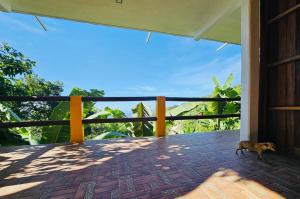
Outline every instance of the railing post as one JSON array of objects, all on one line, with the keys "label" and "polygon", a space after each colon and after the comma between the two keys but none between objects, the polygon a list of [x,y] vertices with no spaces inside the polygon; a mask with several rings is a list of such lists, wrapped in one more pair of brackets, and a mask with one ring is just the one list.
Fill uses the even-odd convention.
[{"label": "railing post", "polygon": [[82,143],[84,140],[84,132],[82,122],[83,109],[82,98],[81,96],[71,96],[70,99],[70,131],[71,133],[70,138],[70,142],[73,143]]},{"label": "railing post", "polygon": [[166,120],[165,122],[166,114],[166,98],[163,96],[157,96],[156,101],[156,115],[157,119],[156,124],[156,136],[158,137],[162,137],[166,136]]}]

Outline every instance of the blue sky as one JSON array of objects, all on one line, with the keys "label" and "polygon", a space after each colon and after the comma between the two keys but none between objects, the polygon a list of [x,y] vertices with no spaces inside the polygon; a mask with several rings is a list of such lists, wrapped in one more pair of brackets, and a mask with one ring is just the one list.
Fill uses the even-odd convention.
[{"label": "blue sky", "polygon": [[229,74],[233,73],[235,77],[234,84],[240,83],[241,59],[241,47],[237,45],[229,45],[219,52],[215,51],[222,43],[204,40],[196,41],[190,38],[153,33],[149,44],[146,43],[147,32],[102,26],[63,20],[46,18],[41,18],[49,31],[45,33],[33,16],[17,14],[0,13],[0,42],[7,42],[15,48],[37,62],[36,73],[47,80],[58,80],[64,83],[64,95],[68,94],[73,86],[85,89],[95,88],[104,90],[107,96],[155,96],[159,95],[170,96],[181,96],[192,97],[209,95],[213,90],[212,76],[215,75],[223,83]]}]

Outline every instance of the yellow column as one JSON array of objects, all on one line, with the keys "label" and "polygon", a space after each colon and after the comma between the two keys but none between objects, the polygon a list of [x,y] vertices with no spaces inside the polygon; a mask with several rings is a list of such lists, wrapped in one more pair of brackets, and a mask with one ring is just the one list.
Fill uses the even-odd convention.
[{"label": "yellow column", "polygon": [[163,96],[158,96],[156,99],[156,115],[157,119],[156,124],[156,135],[157,137],[161,137],[166,136],[166,124],[165,120],[166,116],[166,98]]},{"label": "yellow column", "polygon": [[84,140],[84,132],[82,122],[83,110],[82,97],[80,96],[71,96],[70,99],[70,129],[71,133],[70,140],[71,143],[82,143]]}]

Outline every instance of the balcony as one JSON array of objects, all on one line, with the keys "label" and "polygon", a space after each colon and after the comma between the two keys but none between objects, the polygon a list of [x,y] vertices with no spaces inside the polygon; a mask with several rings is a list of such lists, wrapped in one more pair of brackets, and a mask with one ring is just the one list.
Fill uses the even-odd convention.
[{"label": "balcony", "polygon": [[[300,6],[294,1],[254,1],[221,0],[212,7],[210,1],[192,1],[183,6],[181,1],[158,1],[152,4],[147,3],[130,4],[121,0],[102,6],[100,1],[93,6],[84,2],[57,1],[57,6],[53,6],[53,2],[47,1],[42,5],[36,1],[0,1],[0,11],[23,13],[67,19],[147,31],[165,33],[192,37],[197,40],[202,38],[231,43],[242,43],[242,91],[242,125],[243,129],[239,132],[235,131],[166,136],[166,121],[240,117],[239,113],[219,115],[166,116],[166,101],[234,101],[238,99],[176,98],[155,97],[143,98],[54,97],[16,97],[0,96],[0,100],[59,101],[70,103],[70,116],[61,120],[39,121],[0,121],[0,128],[65,125],[70,127],[70,143],[0,148],[0,197],[9,198],[300,198],[300,161],[279,154],[283,153],[299,155],[300,150],[299,112],[299,54],[298,13]],[[145,118],[104,118],[89,119],[83,117],[82,104],[91,101],[156,101],[156,116]],[[98,123],[141,122],[155,122],[155,137],[93,141],[85,141],[84,125]],[[276,143],[279,153],[266,153],[267,162],[257,160],[255,153],[235,156],[235,149],[239,139],[250,139],[254,141],[271,141]],[[42,27],[47,30],[41,21],[35,16]],[[83,13],[89,13],[86,17]]]},{"label": "balcony", "polygon": [[0,167],[0,197],[11,198],[177,198],[281,198],[296,198],[300,196],[300,162],[275,154],[265,154],[268,163],[257,160],[255,154],[246,152],[244,156],[235,154],[235,149],[239,139],[239,131],[220,132],[182,135],[176,135],[160,138],[153,137],[133,139],[122,139],[95,141],[87,141],[82,144],[58,144],[0,148],[0,155],[1,160]]},{"label": "balcony", "polygon": [[[235,150],[240,138],[239,131],[227,131],[174,135],[166,136],[166,120],[188,120],[239,117],[239,114],[204,115],[184,116],[166,116],[166,101],[192,101],[217,102],[224,103],[241,100],[238,98],[187,98],[165,97],[82,97],[78,96],[52,97],[23,97],[1,96],[0,101],[65,101],[70,102],[70,120],[42,121],[3,122],[0,127],[6,128],[53,125],[70,125],[70,143],[0,148],[0,197],[11,198],[177,198],[282,198],[286,197],[293,198],[300,197],[300,162],[281,155],[269,153],[265,154],[267,162],[257,160],[256,154],[236,155]],[[82,103],[90,101],[156,101],[156,116],[141,118],[102,118],[88,119],[82,117]],[[145,122],[143,121],[152,121],[156,123],[156,137],[132,138],[90,141],[84,141],[83,125],[93,123]]]}]

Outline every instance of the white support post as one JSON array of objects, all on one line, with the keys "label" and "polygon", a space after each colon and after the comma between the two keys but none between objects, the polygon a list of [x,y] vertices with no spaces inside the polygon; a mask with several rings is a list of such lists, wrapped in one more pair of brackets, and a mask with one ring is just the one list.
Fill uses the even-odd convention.
[{"label": "white support post", "polygon": [[242,72],[241,85],[242,89],[241,104],[241,119],[240,140],[250,140],[256,142],[258,137],[259,96],[259,82],[260,70],[259,58],[260,36],[260,17],[259,0],[242,0],[241,13],[241,30],[242,52]]}]

